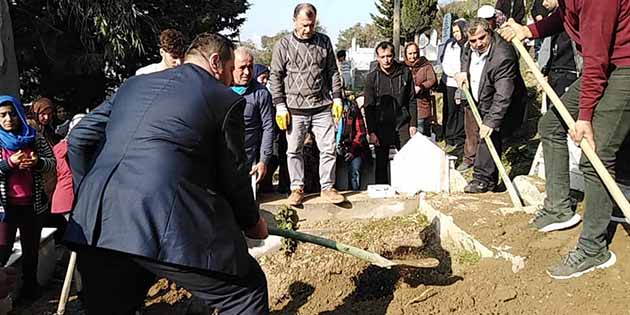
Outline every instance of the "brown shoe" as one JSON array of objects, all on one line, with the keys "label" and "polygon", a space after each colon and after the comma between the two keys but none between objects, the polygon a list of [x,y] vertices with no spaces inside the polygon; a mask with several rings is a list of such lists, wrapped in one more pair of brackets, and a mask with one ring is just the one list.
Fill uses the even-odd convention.
[{"label": "brown shoe", "polygon": [[293,190],[292,191],[290,195],[287,200],[290,206],[298,206],[302,205],[304,198],[304,190],[301,188]]},{"label": "brown shoe", "polygon": [[330,189],[321,191],[321,197],[325,198],[326,199],[330,202],[334,204],[337,204],[345,202],[346,200],[345,196],[344,196],[337,191],[333,188]]}]

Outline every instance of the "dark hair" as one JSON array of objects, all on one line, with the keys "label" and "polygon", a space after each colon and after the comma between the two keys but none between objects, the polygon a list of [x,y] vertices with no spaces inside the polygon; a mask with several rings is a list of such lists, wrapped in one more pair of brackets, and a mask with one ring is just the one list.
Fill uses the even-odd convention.
[{"label": "dark hair", "polygon": [[183,57],[185,48],[185,44],[184,37],[182,33],[174,29],[166,29],[161,32],[159,39],[161,49],[170,54],[175,58],[179,58]]},{"label": "dark hair", "polygon": [[384,50],[391,49],[393,53],[395,51],[394,46],[391,42],[387,41],[382,41],[377,45],[375,49],[375,53],[378,54],[378,51],[379,49]]},{"label": "dark hair", "polygon": [[342,57],[345,58],[347,56],[346,51],[347,50],[341,50],[337,51],[336,55],[337,59],[342,58]]},{"label": "dark hair", "polygon": [[477,30],[480,26],[486,33],[490,33],[493,31],[492,30],[489,23],[486,19],[480,18],[474,18],[470,24],[467,31],[469,36],[470,35],[474,35],[477,31]]},{"label": "dark hair", "polygon": [[214,53],[218,53],[222,62],[232,59],[232,54],[235,48],[235,44],[225,36],[217,33],[201,33],[193,40],[186,52],[186,57],[193,55],[202,54],[208,57]]},{"label": "dark hair", "polygon": [[2,107],[9,106],[14,107],[14,104],[10,101],[5,101],[1,103],[0,102],[0,107]]},{"label": "dark hair", "polygon": [[303,12],[307,17],[312,19],[313,18],[317,16],[317,11],[314,5],[313,5],[309,3],[299,3],[295,8],[293,18],[297,18],[300,13]]}]

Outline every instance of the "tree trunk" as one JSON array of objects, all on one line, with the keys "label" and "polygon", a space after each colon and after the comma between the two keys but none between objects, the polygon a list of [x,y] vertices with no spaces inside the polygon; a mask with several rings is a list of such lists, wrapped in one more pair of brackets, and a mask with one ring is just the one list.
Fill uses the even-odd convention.
[{"label": "tree trunk", "polygon": [[9,13],[9,8],[7,0],[0,0],[0,95],[10,95],[19,99],[19,87],[18,70],[14,46],[14,40],[11,19]]}]

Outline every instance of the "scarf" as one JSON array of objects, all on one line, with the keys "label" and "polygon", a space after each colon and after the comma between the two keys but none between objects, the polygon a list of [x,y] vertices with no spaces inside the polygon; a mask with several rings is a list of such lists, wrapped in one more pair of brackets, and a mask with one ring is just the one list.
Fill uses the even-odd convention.
[{"label": "scarf", "polygon": [[8,132],[1,128],[0,129],[0,146],[12,151],[17,151],[33,143],[36,136],[36,132],[27,122],[26,116],[23,107],[19,101],[11,96],[4,95],[0,97],[0,104],[6,102],[11,102],[20,119],[21,127],[18,133]]},{"label": "scarf", "polygon": [[232,86],[231,89],[237,94],[242,96],[246,92],[248,87],[247,86],[243,86],[235,85],[237,86]]}]

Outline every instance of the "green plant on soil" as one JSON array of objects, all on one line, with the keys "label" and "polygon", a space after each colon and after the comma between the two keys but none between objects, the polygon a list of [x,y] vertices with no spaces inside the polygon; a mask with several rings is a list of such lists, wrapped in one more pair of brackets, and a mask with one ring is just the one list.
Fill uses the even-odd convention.
[{"label": "green plant on soil", "polygon": [[[279,208],[275,217],[279,228],[287,230],[291,230],[295,231],[300,227],[298,226],[299,218],[296,210],[286,205],[284,205]],[[297,249],[298,241],[288,238],[283,238],[281,250],[285,256],[290,257],[295,253]]]},{"label": "green plant on soil", "polygon": [[418,211],[411,215],[386,218],[373,221],[367,223],[356,230],[352,231],[352,239],[369,243],[378,240],[381,236],[377,231],[390,231],[399,230],[411,226],[424,227],[428,225],[428,221],[425,215],[424,215]]},{"label": "green plant on soil", "polygon": [[457,258],[458,263],[459,263],[463,265],[474,265],[478,263],[481,259],[481,257],[479,253],[471,251],[467,251],[463,250],[465,251],[458,252],[456,256]]}]

